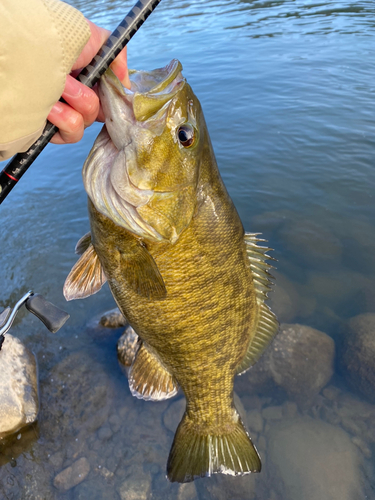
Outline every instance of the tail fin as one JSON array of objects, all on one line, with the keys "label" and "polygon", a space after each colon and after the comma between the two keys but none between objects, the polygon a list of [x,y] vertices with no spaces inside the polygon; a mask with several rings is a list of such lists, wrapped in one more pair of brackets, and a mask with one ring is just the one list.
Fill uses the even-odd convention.
[{"label": "tail fin", "polygon": [[261,468],[260,458],[245,429],[239,416],[237,423],[231,425],[233,431],[219,435],[198,433],[196,424],[191,421],[185,413],[177,429],[167,463],[167,477],[172,482],[188,482],[200,477],[210,476],[216,473],[220,473],[232,475],[242,475],[254,472],[260,472]]}]

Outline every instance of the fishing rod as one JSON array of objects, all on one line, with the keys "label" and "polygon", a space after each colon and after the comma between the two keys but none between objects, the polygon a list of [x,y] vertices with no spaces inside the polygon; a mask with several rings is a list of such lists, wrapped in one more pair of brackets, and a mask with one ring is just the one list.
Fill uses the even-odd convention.
[{"label": "fishing rod", "polygon": [[[109,37],[107,41],[101,48],[97,55],[93,59],[80,73],[76,78],[82,83],[91,88],[96,84],[112,62],[135,34],[149,16],[160,2],[162,0],[138,0],[134,6],[115,30]],[[56,126],[48,121],[42,134],[30,148],[26,152],[16,154],[3,170],[0,174],[0,205],[6,197],[27,170],[47,145],[58,130]]]}]

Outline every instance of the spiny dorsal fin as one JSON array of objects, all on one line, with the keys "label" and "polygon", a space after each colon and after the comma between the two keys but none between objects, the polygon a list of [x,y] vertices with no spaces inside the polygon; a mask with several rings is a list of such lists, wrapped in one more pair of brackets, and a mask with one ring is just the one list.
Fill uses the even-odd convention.
[{"label": "spiny dorsal fin", "polygon": [[259,309],[258,314],[258,320],[256,326],[256,332],[250,343],[247,353],[237,368],[237,374],[241,374],[255,364],[265,350],[269,345],[278,331],[279,325],[276,317],[265,302],[268,297],[268,293],[271,289],[273,276],[268,272],[273,266],[267,263],[268,259],[275,260],[266,253],[273,249],[256,244],[265,240],[258,238],[259,234],[245,233],[244,237],[255,289]]},{"label": "spiny dorsal fin", "polygon": [[159,401],[171,398],[177,393],[178,389],[177,383],[169,372],[163,366],[153,353],[143,344],[141,344],[129,372],[129,386],[133,395],[140,399],[155,401]]},{"label": "spiny dorsal fin", "polygon": [[81,255],[87,250],[91,243],[91,232],[89,232],[82,236],[77,243],[75,248],[75,252],[77,255]]},{"label": "spiny dorsal fin", "polygon": [[81,299],[88,297],[98,292],[107,280],[106,278],[98,257],[92,244],[91,243],[73,267],[68,276],[64,284],[63,293],[66,300]]},{"label": "spiny dorsal fin", "polygon": [[139,294],[148,298],[162,298],[166,296],[167,292],[163,279],[153,258],[146,248],[136,241],[136,244],[131,244],[125,253],[124,249],[120,252],[121,256],[121,266],[122,276],[133,290]]}]

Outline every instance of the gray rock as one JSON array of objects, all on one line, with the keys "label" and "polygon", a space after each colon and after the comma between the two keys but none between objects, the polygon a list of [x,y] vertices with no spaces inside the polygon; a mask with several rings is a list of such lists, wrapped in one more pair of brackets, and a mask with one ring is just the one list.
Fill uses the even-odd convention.
[{"label": "gray rock", "polygon": [[281,420],[283,416],[283,408],[280,406],[271,406],[264,408],[262,411],[262,417],[267,420]]},{"label": "gray rock", "polygon": [[312,399],[329,381],[333,373],[335,347],[332,338],[322,332],[307,326],[296,324],[283,324],[272,345],[269,366],[276,384],[285,389],[288,395],[302,402]]},{"label": "gray rock", "polygon": [[189,482],[191,483],[185,483],[180,485],[178,490],[177,499],[178,500],[196,500],[197,498],[197,492],[196,487],[194,482]]},{"label": "gray rock", "polygon": [[0,437],[4,437],[16,432],[23,427],[35,421],[37,417],[39,408],[37,368],[37,363],[35,357],[19,339],[7,333],[4,340],[0,353]]},{"label": "gray rock", "polygon": [[82,457],[71,465],[56,475],[53,482],[54,486],[61,491],[66,491],[72,488],[82,482],[86,478],[89,473],[90,469],[90,464],[86,458]]},{"label": "gray rock", "polygon": [[251,474],[233,477],[233,476],[219,474],[213,476],[208,479],[202,479],[195,481],[196,487],[198,494],[197,498],[201,498],[213,500],[252,500],[255,496],[256,475]]},{"label": "gray rock", "polygon": [[146,500],[150,497],[151,485],[151,477],[149,473],[145,473],[141,467],[133,466],[127,470],[127,476],[125,480],[121,484],[117,491],[121,499],[122,500]]},{"label": "gray rock", "polygon": [[108,425],[104,425],[106,426],[101,427],[98,432],[98,438],[101,440],[107,440],[111,438],[113,434],[112,430],[111,429]]},{"label": "gray rock", "polygon": [[96,478],[92,480],[87,480],[81,483],[74,488],[74,500],[102,500],[106,499],[115,500],[119,500],[119,496],[113,486],[108,484],[107,481],[104,481],[100,478]]},{"label": "gray rock", "polygon": [[308,317],[312,315],[316,307],[316,298],[313,294],[309,294],[310,290],[304,289],[302,285],[294,283],[289,280],[282,274],[272,269],[272,274],[275,279],[275,286],[269,296],[270,297],[269,304],[272,310],[276,315],[280,322],[290,323],[296,316],[301,317]]},{"label": "gray rock", "polygon": [[109,328],[118,328],[123,327],[127,325],[127,321],[120,311],[117,307],[113,309],[108,311],[102,315],[99,321],[99,324],[104,327]]},{"label": "gray rock", "polygon": [[263,431],[263,419],[260,411],[258,410],[251,410],[247,412],[247,423],[250,430],[255,432],[258,433]]},{"label": "gray rock", "polygon": [[372,402],[375,402],[375,313],[366,313],[351,318],[347,323],[339,343],[339,354],[338,359],[340,370],[354,391],[359,391]]},{"label": "gray rock", "polygon": [[334,341],[324,333],[307,326],[296,324],[281,324],[279,332],[271,345],[258,362],[245,373],[236,379],[235,388],[240,393],[252,393],[263,394],[270,393],[277,386],[282,387],[290,397],[300,403],[309,403],[329,381],[333,373],[334,353]]},{"label": "gray rock", "polygon": [[260,360],[246,372],[235,378],[235,390],[240,394],[265,394],[272,391],[275,387],[275,383],[272,376],[269,365],[269,358],[272,347],[272,345],[262,356]]},{"label": "gray rock", "polygon": [[363,490],[363,479],[361,471],[361,462],[357,448],[352,442],[347,433],[340,428],[309,417],[289,419],[273,424],[267,436],[268,446],[268,466],[274,469],[275,478],[279,477],[280,483],[274,485],[279,491],[279,496],[291,500],[350,500],[362,498],[366,498]]}]

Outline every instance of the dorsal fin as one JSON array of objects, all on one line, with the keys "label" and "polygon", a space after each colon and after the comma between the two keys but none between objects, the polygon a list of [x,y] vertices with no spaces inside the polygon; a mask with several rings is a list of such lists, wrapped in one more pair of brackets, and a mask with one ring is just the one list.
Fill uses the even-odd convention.
[{"label": "dorsal fin", "polygon": [[245,233],[244,238],[251,271],[256,292],[257,303],[259,308],[255,334],[251,341],[245,356],[237,367],[237,375],[244,372],[256,363],[262,354],[269,345],[278,331],[279,325],[276,317],[265,302],[268,298],[268,293],[271,289],[273,276],[268,272],[273,266],[266,262],[268,259],[275,260],[266,253],[273,249],[258,245],[259,242],[264,242],[265,240],[258,238],[259,234]]},{"label": "dorsal fin", "polygon": [[81,299],[85,298],[98,292],[107,280],[100,262],[92,243],[90,243],[88,247],[73,267],[68,276],[64,284],[63,293],[66,300]]},{"label": "dorsal fin", "polygon": [[138,350],[129,372],[129,386],[133,395],[140,399],[155,401],[159,401],[171,398],[177,393],[178,389],[177,383],[173,377],[150,350],[142,343]]}]

